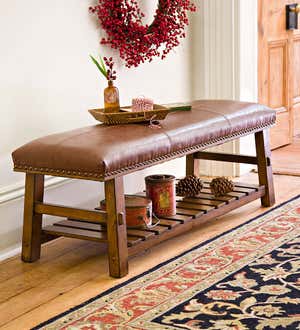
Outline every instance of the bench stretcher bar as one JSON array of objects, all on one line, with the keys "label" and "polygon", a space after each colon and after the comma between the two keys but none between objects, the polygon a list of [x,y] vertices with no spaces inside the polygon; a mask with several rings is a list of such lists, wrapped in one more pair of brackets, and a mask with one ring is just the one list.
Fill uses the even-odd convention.
[{"label": "bench stretcher bar", "polygon": [[58,205],[41,203],[37,202],[34,209],[36,214],[44,214],[54,216],[64,217],[71,218],[78,220],[84,220],[95,223],[100,224],[105,224],[107,220],[107,213],[103,211],[97,211],[67,207]]},{"label": "bench stretcher bar", "polygon": [[[258,158],[254,156],[243,155],[233,154],[222,153],[204,152],[198,152],[194,154],[194,158],[196,159],[207,160],[219,161],[224,162],[239,163],[255,165],[258,165]],[[270,166],[271,162],[270,157],[267,157],[267,166]]]}]

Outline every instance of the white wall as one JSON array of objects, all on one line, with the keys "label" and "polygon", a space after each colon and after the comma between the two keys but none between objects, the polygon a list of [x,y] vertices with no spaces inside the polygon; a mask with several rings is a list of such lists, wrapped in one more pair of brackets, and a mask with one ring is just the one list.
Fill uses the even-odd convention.
[{"label": "white wall", "polygon": [[[11,254],[19,247],[22,223],[22,199],[24,175],[12,172],[11,152],[19,146],[37,137],[82,126],[96,124],[87,112],[87,109],[102,105],[102,92],[105,84],[87,55],[100,53],[112,54],[99,45],[100,32],[95,21],[88,12],[88,8],[94,1],[67,0],[39,1],[33,0],[21,1],[13,0],[0,2],[0,3],[0,38],[1,42],[0,69],[0,130],[1,134],[0,147],[0,258]],[[156,60],[151,64],[146,64],[136,69],[127,70],[118,64],[119,77],[117,84],[120,90],[122,104],[128,104],[132,97],[143,94],[152,97],[159,103],[189,100],[191,96],[189,63],[190,51],[188,39],[164,61]],[[65,201],[70,204],[93,207],[103,195],[100,184],[84,181],[80,182],[70,181],[57,187],[57,180],[47,182],[52,187],[47,191],[46,199],[58,202]],[[184,161],[180,160],[126,177],[127,192],[134,192],[142,188],[143,177],[150,172],[165,172],[183,175]],[[149,13],[153,13],[154,3],[148,6]]]},{"label": "white wall", "polygon": [[[239,56],[239,67],[237,80],[238,82],[238,98],[243,101],[256,102],[258,101],[258,17],[257,0],[240,0],[237,5],[238,7],[238,13],[239,27],[237,35],[239,42],[239,50],[238,48]],[[240,139],[239,150],[241,154],[256,155],[254,135],[251,135]],[[256,166],[243,164],[240,168],[240,175],[241,175],[250,171]]]},{"label": "white wall", "polygon": [[[193,65],[196,69],[196,73],[193,77],[193,98],[218,99],[238,99],[237,92],[237,85],[238,57],[239,40],[236,36],[236,32],[239,28],[236,13],[238,9],[237,4],[235,0],[211,0],[200,2],[200,9],[195,18],[192,33],[193,43],[195,46],[193,54]],[[234,176],[238,174],[238,168],[237,164],[216,162],[201,160],[200,170],[202,175],[215,176],[221,175]],[[210,151],[219,152],[233,153],[237,151],[238,144],[234,141],[211,149]]]},{"label": "white wall", "polygon": [[[257,0],[210,0],[199,2],[200,9],[193,20],[192,40],[194,48],[192,53],[193,83],[192,90],[193,98],[233,99],[253,102],[257,102]],[[207,161],[201,161],[201,174],[216,176],[221,175],[233,176],[243,174],[253,169],[246,165],[237,166],[233,164]],[[217,152],[255,154],[254,136],[247,137],[212,149]]]}]

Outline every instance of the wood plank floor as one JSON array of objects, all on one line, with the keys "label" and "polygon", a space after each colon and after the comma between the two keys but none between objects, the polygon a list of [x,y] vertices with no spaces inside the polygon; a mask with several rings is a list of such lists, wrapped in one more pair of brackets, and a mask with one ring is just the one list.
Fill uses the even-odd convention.
[{"label": "wood plank floor", "polygon": [[272,152],[272,156],[273,172],[277,174],[286,175],[291,175],[300,176],[300,136],[295,137],[293,143],[287,146],[277,149]]},{"label": "wood plank floor", "polygon": [[[107,289],[120,283],[196,245],[236,226],[267,210],[261,208],[258,200],[227,215],[203,225],[201,228],[172,239],[152,248],[143,254],[131,259],[129,263],[130,273],[127,277],[118,280],[108,277],[108,265],[104,246],[96,243],[64,238],[49,243],[43,247],[41,260],[33,264],[23,264],[18,257],[10,259],[0,263],[0,329],[6,329],[19,330],[28,329],[37,324],[102,292]],[[300,194],[300,177],[283,176],[275,176],[277,204],[297,195]],[[252,173],[238,180],[242,182],[257,183],[256,175]]]}]

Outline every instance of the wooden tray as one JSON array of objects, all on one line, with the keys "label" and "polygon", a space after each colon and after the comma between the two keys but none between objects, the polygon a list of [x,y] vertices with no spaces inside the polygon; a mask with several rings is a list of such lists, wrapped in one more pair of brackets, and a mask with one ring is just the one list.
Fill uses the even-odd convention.
[{"label": "wooden tray", "polygon": [[96,120],[109,125],[127,124],[143,122],[152,120],[164,120],[169,113],[170,113],[170,109],[164,106],[154,104],[154,109],[150,111],[140,112],[133,112],[129,111],[131,107],[130,106],[126,107],[121,107],[121,112],[111,113],[105,113],[103,109],[96,109],[88,110],[91,114]]}]

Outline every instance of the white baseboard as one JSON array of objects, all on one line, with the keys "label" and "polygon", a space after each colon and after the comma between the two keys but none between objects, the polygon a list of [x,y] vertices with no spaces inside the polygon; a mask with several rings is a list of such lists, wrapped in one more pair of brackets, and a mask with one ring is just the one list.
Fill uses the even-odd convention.
[{"label": "white baseboard", "polygon": [[18,244],[14,246],[16,247],[11,247],[6,250],[1,251],[0,256],[0,262],[7,259],[14,257],[21,253],[21,244]]},{"label": "white baseboard", "polygon": [[[17,199],[22,198],[24,195],[24,182],[22,181],[23,182],[18,182],[14,184],[8,185],[1,188],[0,189],[0,205],[7,202]],[[45,188],[48,188],[57,186],[62,184],[71,179],[58,177],[46,177],[45,182]]]}]

